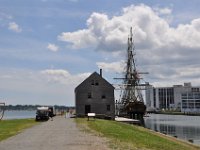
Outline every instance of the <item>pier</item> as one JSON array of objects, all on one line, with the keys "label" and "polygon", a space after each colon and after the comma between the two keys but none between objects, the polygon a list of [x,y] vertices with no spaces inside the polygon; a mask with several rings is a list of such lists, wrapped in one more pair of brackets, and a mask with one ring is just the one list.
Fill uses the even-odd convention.
[{"label": "pier", "polygon": [[117,117],[116,116],[115,121],[120,122],[128,123],[133,124],[140,124],[140,121],[135,119],[131,119],[122,117]]}]

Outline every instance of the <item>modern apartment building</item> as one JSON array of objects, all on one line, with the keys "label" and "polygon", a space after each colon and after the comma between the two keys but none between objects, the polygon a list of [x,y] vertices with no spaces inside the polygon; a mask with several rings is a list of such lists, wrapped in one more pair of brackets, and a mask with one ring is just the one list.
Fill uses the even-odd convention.
[{"label": "modern apartment building", "polygon": [[198,92],[186,92],[182,94],[182,98],[181,109],[182,112],[196,112],[200,113],[200,95],[199,88],[195,88],[198,89]]},{"label": "modern apartment building", "polygon": [[200,112],[200,87],[194,87],[190,84],[192,83],[184,83],[184,85],[174,85],[171,87],[154,87],[152,86],[153,85],[147,86],[145,96],[146,94],[146,102],[147,108],[156,109],[163,109],[167,110],[172,109],[176,109],[180,110],[184,112]]}]

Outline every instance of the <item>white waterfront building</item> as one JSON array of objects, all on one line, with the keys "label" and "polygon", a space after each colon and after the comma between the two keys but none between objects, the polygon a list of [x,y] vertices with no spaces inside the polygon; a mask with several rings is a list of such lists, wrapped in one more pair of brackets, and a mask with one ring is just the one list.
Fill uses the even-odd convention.
[{"label": "white waterfront building", "polygon": [[169,110],[179,110],[183,112],[200,112],[200,85],[199,87],[195,87],[190,84],[192,83],[184,83],[184,85],[174,85],[170,87],[154,87],[151,85],[150,85],[146,87],[146,91],[145,93],[147,110],[153,109],[153,110],[157,109],[162,110],[160,109]]}]

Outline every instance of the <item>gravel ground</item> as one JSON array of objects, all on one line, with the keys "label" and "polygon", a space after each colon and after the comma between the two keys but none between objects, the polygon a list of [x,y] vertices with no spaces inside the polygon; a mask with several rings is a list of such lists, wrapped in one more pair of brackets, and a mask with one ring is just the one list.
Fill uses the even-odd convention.
[{"label": "gravel ground", "polygon": [[79,129],[74,121],[74,119],[70,118],[58,117],[54,117],[53,121],[42,122],[42,123],[31,128],[25,130],[17,135],[10,138],[6,140],[0,142],[0,150],[81,150],[109,150],[106,140],[100,137],[93,135],[90,133],[84,132]]}]

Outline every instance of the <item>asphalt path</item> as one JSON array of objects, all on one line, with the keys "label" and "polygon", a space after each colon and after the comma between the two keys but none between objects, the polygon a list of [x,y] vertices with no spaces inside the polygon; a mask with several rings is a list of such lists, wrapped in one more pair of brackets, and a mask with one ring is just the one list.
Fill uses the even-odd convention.
[{"label": "asphalt path", "polygon": [[107,142],[104,138],[100,137],[88,132],[82,131],[77,126],[73,118],[55,117],[52,122],[51,120],[50,120],[46,122],[42,122],[42,123],[31,128],[25,130],[17,135],[0,142],[0,150],[109,150]]}]

